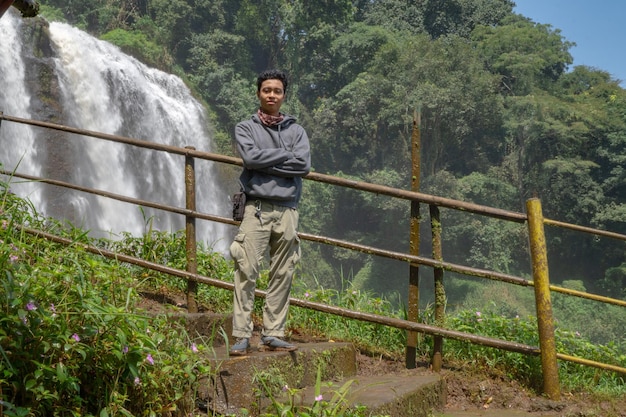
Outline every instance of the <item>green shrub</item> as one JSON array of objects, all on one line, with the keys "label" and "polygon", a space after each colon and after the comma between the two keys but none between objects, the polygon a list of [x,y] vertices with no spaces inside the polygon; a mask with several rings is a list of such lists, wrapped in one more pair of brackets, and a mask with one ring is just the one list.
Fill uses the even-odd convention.
[{"label": "green shrub", "polygon": [[[449,340],[445,342],[444,352],[449,357],[487,367],[499,369],[511,378],[520,381],[533,388],[540,389],[542,385],[542,378],[540,358],[483,346],[475,345],[463,341]],[[460,331],[539,347],[536,318],[531,316],[510,318],[490,311],[463,311],[448,318],[448,327]],[[615,343],[600,345],[594,344],[578,332],[574,332],[556,327],[555,332],[556,348],[559,353],[626,368],[625,346]],[[602,390],[607,391],[622,392],[626,391],[626,380],[623,375],[565,361],[559,361],[559,377],[562,385],[571,390],[594,391]]]},{"label": "green shrub", "polygon": [[[38,415],[109,416],[159,415],[172,410],[193,411],[198,374],[210,372],[202,359],[203,345],[193,344],[184,330],[166,320],[165,316],[151,317],[134,308],[138,300],[137,285],[128,266],[115,261],[107,261],[83,250],[86,239],[83,232],[65,228],[51,220],[41,220],[29,204],[7,192],[5,184],[0,184],[0,272],[2,278],[0,289],[0,384],[4,416]],[[60,233],[75,240],[75,245],[65,246],[34,237],[23,231],[22,226],[35,226]]]}]

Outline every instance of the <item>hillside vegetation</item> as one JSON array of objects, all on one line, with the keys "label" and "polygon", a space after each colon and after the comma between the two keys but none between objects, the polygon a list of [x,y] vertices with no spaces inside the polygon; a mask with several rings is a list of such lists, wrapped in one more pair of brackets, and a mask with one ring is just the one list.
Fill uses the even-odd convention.
[{"label": "hillside vegetation", "polygon": [[[287,69],[292,78],[285,110],[296,115],[311,137],[314,170],[405,189],[411,188],[411,131],[414,114],[419,113],[421,122],[421,192],[517,211],[525,211],[525,200],[539,196],[547,218],[626,233],[626,175],[623,167],[626,156],[626,92],[605,70],[582,66],[573,67],[569,51],[575,40],[564,39],[559,29],[513,13],[514,2],[507,0],[404,1],[400,0],[355,1],[215,0],[143,0],[99,1],[42,0],[42,13],[46,18],[64,20],[116,45],[150,65],[179,74],[206,105],[219,151],[231,155],[234,124],[255,111],[255,74],[272,66]],[[391,250],[405,251],[408,247],[409,203],[374,197],[354,191],[307,183],[302,210],[302,231],[346,239]],[[623,249],[614,241],[555,229],[547,232],[552,282],[607,295],[626,298],[626,266]],[[485,218],[469,218],[465,213],[443,211],[444,260],[529,277],[526,237],[520,228]],[[338,290],[347,280],[361,289],[392,296],[406,287],[407,265],[351,253],[308,247],[304,280]],[[450,307],[465,303],[465,283],[449,288]],[[431,291],[422,291],[426,303],[432,300]],[[420,246],[428,251],[428,241]]]}]

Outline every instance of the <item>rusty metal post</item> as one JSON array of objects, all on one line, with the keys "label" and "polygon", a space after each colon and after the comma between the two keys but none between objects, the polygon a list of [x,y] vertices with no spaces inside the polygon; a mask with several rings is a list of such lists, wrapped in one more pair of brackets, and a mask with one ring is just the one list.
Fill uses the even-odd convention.
[{"label": "rusty metal post", "polygon": [[[187,271],[197,275],[197,254],[196,231],[196,219],[192,216],[186,216],[186,245]],[[186,209],[196,212],[196,202],[195,165],[194,158],[190,156],[185,156],[185,179],[186,201]],[[196,298],[198,285],[196,281],[188,280],[187,289],[187,308],[190,313],[197,313],[198,310]],[[186,149],[196,150],[194,147],[189,146]]]},{"label": "rusty metal post", "polygon": [[[413,119],[412,142],[412,170],[411,191],[419,191],[420,185],[420,167],[421,151],[420,128],[420,114],[415,111]],[[407,320],[417,322],[419,322],[419,270],[417,265],[410,265],[409,278]],[[410,247],[409,251],[411,255],[419,256],[420,234],[420,202],[412,200],[411,204],[410,227]],[[418,333],[414,331],[407,331],[406,361],[406,369],[412,369],[416,367],[416,357],[418,337]]]},{"label": "rusty metal post", "polygon": [[554,330],[554,325],[550,295],[547,252],[544,230],[544,224],[540,200],[535,198],[526,201],[528,221],[529,237],[532,265],[538,328],[543,376],[544,392],[551,400],[560,400],[560,391]]},{"label": "rusty metal post", "polygon": [[[435,325],[439,327],[443,327],[446,301],[445,290],[443,280],[444,270],[438,267],[433,269],[434,277],[435,307],[434,313],[435,317]],[[443,261],[442,248],[442,235],[441,237],[442,228],[439,208],[435,205],[429,205],[429,210],[431,221],[432,245],[432,250],[433,260],[438,261]],[[442,353],[444,340],[441,335],[434,335],[433,354],[431,362],[433,371],[440,372],[442,367]]]}]

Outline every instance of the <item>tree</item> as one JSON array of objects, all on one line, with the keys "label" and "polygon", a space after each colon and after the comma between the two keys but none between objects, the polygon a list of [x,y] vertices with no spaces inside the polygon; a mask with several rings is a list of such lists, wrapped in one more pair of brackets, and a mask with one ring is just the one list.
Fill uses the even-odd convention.
[{"label": "tree", "polygon": [[443,2],[435,0],[426,0],[424,10],[424,25],[426,32],[430,34],[432,38],[437,38],[448,35],[457,35],[463,37],[468,37],[474,28],[478,25],[482,25],[492,27],[499,25],[502,20],[511,13],[514,6],[514,2],[509,0],[450,0]]},{"label": "tree", "polygon": [[357,3],[357,11],[356,20],[362,22],[368,26],[380,26],[390,31],[396,31],[401,33],[420,34],[425,33],[424,22],[424,14],[425,0],[416,1],[404,0],[386,0],[372,1],[362,0]]},{"label": "tree", "polygon": [[252,55],[252,67],[255,73],[269,68],[276,67],[284,67],[285,61],[284,56],[286,44],[285,18],[289,8],[283,7],[284,0],[265,0],[259,1],[243,0],[240,8],[237,12],[235,32],[246,40],[246,46]]},{"label": "tree", "polygon": [[150,0],[148,12],[154,22],[156,30],[156,42],[167,47],[171,54],[175,56],[180,61],[186,59],[186,54],[185,43],[190,35],[191,30],[188,17],[193,13],[192,7],[184,0]]},{"label": "tree", "polygon": [[495,89],[495,79],[483,67],[475,51],[467,41],[457,36],[445,37],[428,43],[423,36],[407,39],[398,47],[397,62],[387,57],[391,54],[380,56],[377,62],[377,74],[393,83],[386,98],[389,105],[385,107],[387,121],[394,115],[403,115],[405,125],[409,124],[412,110],[420,109],[422,124],[422,176],[427,177],[443,169],[462,175],[478,170],[484,170],[493,163],[501,146],[499,129],[502,103]]},{"label": "tree", "polygon": [[568,51],[574,44],[563,39],[558,29],[552,30],[551,25],[534,24],[529,20],[518,16],[504,19],[502,25],[498,26],[479,25],[472,33],[472,39],[481,54],[488,69],[493,73],[501,77],[501,88],[505,94],[520,95],[525,95],[529,93],[535,88],[545,88],[556,81],[573,61]]}]

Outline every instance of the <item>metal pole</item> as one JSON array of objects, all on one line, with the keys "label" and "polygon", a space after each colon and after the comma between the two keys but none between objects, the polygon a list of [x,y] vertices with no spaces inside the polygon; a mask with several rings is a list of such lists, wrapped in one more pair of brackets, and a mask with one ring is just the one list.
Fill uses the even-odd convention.
[{"label": "metal pole", "polygon": [[[196,221],[194,216],[186,216],[186,245],[187,271],[193,274],[197,274],[197,255],[196,232]],[[186,199],[186,209],[196,212],[195,171],[195,165],[193,156],[185,156],[185,177]],[[196,281],[188,280],[187,291],[187,308],[190,313],[198,313],[196,297],[198,285]],[[185,149],[196,149],[190,146]]]},{"label": "metal pole", "polygon": [[[434,280],[435,304],[435,325],[442,327],[444,322],[445,308],[446,301],[444,283],[443,284],[444,270],[440,267],[433,268]],[[432,247],[433,260],[443,262],[442,247],[442,239],[441,235],[442,229],[439,207],[430,204],[429,209],[431,221]],[[442,353],[444,341],[442,335],[435,335],[433,339],[433,354],[431,362],[433,371],[440,372],[442,367]]]},{"label": "metal pole", "polygon": [[[412,141],[412,170],[411,191],[419,191],[420,185],[420,160],[421,154],[420,131],[420,114],[415,111],[413,120]],[[409,274],[408,303],[407,320],[415,322],[419,322],[419,270],[417,265],[411,264]],[[410,255],[419,256],[420,232],[420,202],[413,200],[411,204],[410,231]],[[405,360],[407,369],[412,369],[416,367],[416,355],[418,339],[418,333],[413,331],[407,331],[407,337],[406,356]]]},{"label": "metal pole", "polygon": [[533,198],[526,201],[528,219],[529,239],[531,254],[536,306],[541,361],[543,374],[544,392],[551,400],[560,400],[560,391],[553,317],[551,303],[547,253],[544,229],[544,224],[540,200]]}]

